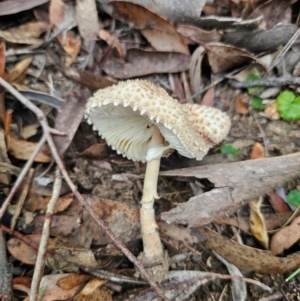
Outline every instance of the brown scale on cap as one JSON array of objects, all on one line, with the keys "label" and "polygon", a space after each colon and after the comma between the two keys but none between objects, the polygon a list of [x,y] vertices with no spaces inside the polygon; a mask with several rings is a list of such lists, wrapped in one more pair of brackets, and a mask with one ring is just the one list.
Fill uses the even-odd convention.
[{"label": "brown scale on cap", "polygon": [[200,160],[205,156],[210,147],[224,139],[229,131],[230,125],[229,117],[224,113],[217,109],[193,104],[179,104],[176,100],[169,96],[165,90],[148,81],[140,80],[129,80],[107,88],[99,90],[88,100],[85,115],[89,123],[94,125],[94,129],[120,154],[135,161],[141,161],[145,162],[149,143],[151,139],[153,131],[153,125],[157,126],[165,140],[166,147],[177,150],[183,156]]}]

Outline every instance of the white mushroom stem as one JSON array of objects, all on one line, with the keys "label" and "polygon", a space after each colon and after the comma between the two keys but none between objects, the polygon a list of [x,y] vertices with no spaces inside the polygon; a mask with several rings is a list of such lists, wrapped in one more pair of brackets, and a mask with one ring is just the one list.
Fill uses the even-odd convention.
[{"label": "white mushroom stem", "polygon": [[[159,171],[160,163],[160,156],[153,159],[147,163],[146,171],[145,175],[143,193],[140,212],[141,227],[144,250],[144,254],[148,261],[153,263],[158,260],[162,259],[163,255],[163,248],[158,231],[157,232],[158,227],[156,223],[155,216],[155,211],[153,208],[155,199],[159,198],[158,197],[157,190],[157,183]],[[158,147],[160,149],[162,144],[163,146],[164,140],[158,128],[154,126],[152,138],[150,142],[148,151],[152,148]]]}]

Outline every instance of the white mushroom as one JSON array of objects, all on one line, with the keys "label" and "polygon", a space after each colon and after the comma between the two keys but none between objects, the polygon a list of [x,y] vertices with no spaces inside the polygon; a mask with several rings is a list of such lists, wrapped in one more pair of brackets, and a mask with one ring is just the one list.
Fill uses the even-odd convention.
[{"label": "white mushroom", "polygon": [[130,80],[98,91],[88,100],[85,113],[87,120],[117,153],[121,154],[131,160],[147,162],[140,213],[141,217],[141,228],[144,247],[144,253],[141,257],[143,262],[150,264],[159,261],[164,263],[160,266],[154,266],[149,271],[158,282],[162,280],[167,269],[168,265],[159,236],[153,207],[155,199],[158,198],[157,191],[157,182],[161,157],[168,155],[171,151],[176,150],[185,157],[201,160],[211,147],[224,139],[230,129],[230,120],[226,114],[217,109],[195,104],[180,104],[166,93],[166,91],[150,82],[142,80]]}]

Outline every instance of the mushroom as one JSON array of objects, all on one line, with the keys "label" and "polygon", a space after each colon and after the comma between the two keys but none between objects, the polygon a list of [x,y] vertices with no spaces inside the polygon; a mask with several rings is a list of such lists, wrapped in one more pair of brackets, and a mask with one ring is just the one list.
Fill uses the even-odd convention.
[{"label": "mushroom", "polygon": [[[200,160],[205,156],[210,148],[224,139],[230,129],[230,119],[226,114],[215,108],[193,104],[179,104],[176,100],[169,96],[165,90],[148,81],[142,80],[128,80],[98,91],[87,101],[85,116],[88,121],[117,153],[134,161],[141,161],[147,163],[144,181],[143,193],[140,212],[141,228],[144,249],[143,253],[139,255],[139,259],[148,266],[152,264],[148,271],[156,281],[160,282],[163,278],[168,269],[168,259],[161,242],[155,218],[154,201],[158,198],[157,189],[157,183],[161,156],[168,156],[175,149],[183,156]],[[156,262],[162,262],[162,264],[153,266]]]}]

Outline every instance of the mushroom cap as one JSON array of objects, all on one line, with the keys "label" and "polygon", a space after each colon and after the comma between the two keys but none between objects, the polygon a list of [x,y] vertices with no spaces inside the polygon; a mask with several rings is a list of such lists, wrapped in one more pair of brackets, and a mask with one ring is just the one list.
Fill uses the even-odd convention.
[{"label": "mushroom cap", "polygon": [[148,146],[153,133],[154,126],[157,126],[165,140],[165,146],[170,146],[167,148],[175,149],[182,155],[189,158],[194,158],[201,160],[208,151],[210,147],[224,139],[228,132],[230,125],[229,117],[224,113],[217,109],[203,106],[186,104],[179,104],[176,100],[169,96],[165,90],[148,81],[142,80],[128,80],[100,90],[95,93],[93,97],[89,98],[86,106],[85,117],[90,124],[93,124],[93,129],[98,130],[99,134],[106,140],[109,145],[119,153],[131,160],[144,162],[150,160],[147,158]]}]

